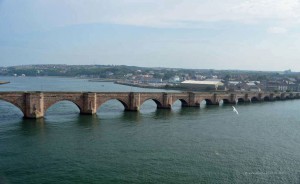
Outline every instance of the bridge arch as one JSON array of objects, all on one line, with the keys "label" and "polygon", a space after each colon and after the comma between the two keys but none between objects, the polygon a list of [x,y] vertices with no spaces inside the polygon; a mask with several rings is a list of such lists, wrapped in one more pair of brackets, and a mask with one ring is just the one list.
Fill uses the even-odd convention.
[{"label": "bridge arch", "polygon": [[121,99],[117,98],[110,98],[112,99],[107,99],[103,100],[97,104],[96,110],[98,111],[98,110],[101,106],[107,102],[112,100],[116,100],[120,102],[123,106],[125,110],[128,110],[129,109],[129,105]]},{"label": "bridge arch", "polygon": [[[181,106],[184,107],[188,107],[189,104],[188,103],[186,99],[179,98],[174,100],[173,101],[171,105],[172,106],[178,101],[182,102],[181,103]],[[197,104],[197,103],[196,102],[196,104]]]},{"label": "bridge arch", "polygon": [[245,98],[240,97],[240,98],[237,99],[238,103],[241,103],[246,102]]},{"label": "bridge arch", "polygon": [[288,99],[293,99],[288,95],[287,96],[286,94],[285,99],[290,100]]},{"label": "bridge arch", "polygon": [[143,100],[141,104],[139,106],[138,110],[142,113],[150,113],[150,112],[152,113],[158,111],[156,110],[162,107],[162,106],[161,102],[159,100],[151,98],[150,98]]},{"label": "bridge arch", "polygon": [[202,101],[202,102],[205,101],[206,105],[212,105],[213,103],[214,102],[210,99],[205,99],[203,100]]},{"label": "bridge arch", "polygon": [[124,111],[128,111],[129,110],[127,104],[122,101],[119,99],[113,98],[111,99],[107,99],[103,101],[100,102],[102,102],[101,104],[97,104],[96,107],[95,111],[97,115],[100,115],[100,117],[117,117],[122,116],[124,115]]},{"label": "bridge arch", "polygon": [[221,104],[230,104],[230,100],[226,98],[222,99],[218,102]]},{"label": "bridge arch", "polygon": [[263,99],[265,101],[271,101],[270,96],[264,96]]},{"label": "bridge arch", "polygon": [[275,100],[281,100],[281,96],[275,96],[275,98],[274,96]]},{"label": "bridge arch", "polygon": [[251,98],[251,102],[258,102],[259,100],[259,98],[255,96],[254,96],[252,97]]},{"label": "bridge arch", "polygon": [[285,98],[290,99],[294,99],[294,97],[293,93],[287,94],[287,97]]},{"label": "bridge arch", "polygon": [[45,105],[44,108],[44,114],[46,114],[49,108],[50,108],[55,105],[60,104],[58,103],[68,102],[72,104],[73,104],[78,107],[79,111],[82,112],[82,107],[75,101],[67,99],[59,99],[61,100],[54,101]]},{"label": "bridge arch", "polygon": [[12,101],[7,99],[1,98],[0,97],[0,102],[2,102],[7,103],[5,105],[11,106],[17,108],[15,109],[19,109],[17,111],[21,112],[24,117],[25,114],[25,109],[24,109],[19,105],[21,104],[15,103]]},{"label": "bridge arch", "polygon": [[152,100],[154,103],[155,101],[155,103],[157,107],[157,108],[161,108],[163,106],[162,102],[158,99],[154,98],[147,98],[142,101],[140,101],[140,107],[147,101]]},{"label": "bridge arch", "polygon": [[281,100],[286,100],[287,98],[286,99],[287,95],[284,93],[282,93],[281,96]]}]

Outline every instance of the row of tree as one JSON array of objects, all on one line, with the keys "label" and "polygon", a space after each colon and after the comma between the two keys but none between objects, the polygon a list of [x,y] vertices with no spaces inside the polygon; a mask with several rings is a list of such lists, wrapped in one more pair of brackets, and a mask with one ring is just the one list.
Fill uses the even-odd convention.
[{"label": "row of tree", "polygon": [[209,78],[215,76],[225,81],[234,80],[249,80],[258,81],[274,79],[283,77],[292,77],[296,79],[300,79],[300,74],[295,72],[291,72],[288,74],[283,74],[279,72],[248,71],[236,70],[223,70],[201,69],[186,69],[158,68],[142,67],[119,65],[29,65],[25,66],[21,66],[5,67],[0,68],[0,75],[4,75],[9,76],[18,75],[18,76],[23,74],[27,76],[56,76],[79,77],[106,78],[123,79],[127,74],[137,75],[144,74],[142,75],[151,74],[155,78],[160,79],[167,80],[174,76],[178,76],[182,78],[186,78],[193,79],[197,75],[201,75],[205,76]]}]

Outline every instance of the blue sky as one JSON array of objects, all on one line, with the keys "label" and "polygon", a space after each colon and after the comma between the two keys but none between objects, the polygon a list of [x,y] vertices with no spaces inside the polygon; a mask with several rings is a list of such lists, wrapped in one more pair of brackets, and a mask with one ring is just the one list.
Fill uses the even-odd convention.
[{"label": "blue sky", "polygon": [[160,67],[201,68],[224,69],[269,70],[282,70],[291,69],[295,71],[300,71],[300,25],[300,0],[159,0],[31,0],[22,1],[18,0],[0,0],[0,66],[35,64],[106,64]]}]

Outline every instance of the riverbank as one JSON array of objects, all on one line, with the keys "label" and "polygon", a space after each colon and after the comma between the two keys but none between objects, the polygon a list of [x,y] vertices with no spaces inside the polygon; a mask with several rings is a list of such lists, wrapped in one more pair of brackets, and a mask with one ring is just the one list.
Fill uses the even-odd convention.
[{"label": "riverbank", "polygon": [[100,79],[96,78],[98,79],[90,79],[87,81],[92,82],[115,82],[118,80],[116,79]]},{"label": "riverbank", "polygon": [[180,90],[184,91],[187,89],[183,89],[182,87],[177,86],[173,86],[166,84],[161,84],[157,83],[153,84],[148,84],[134,83],[123,81],[115,81],[114,83],[121,85],[131,86],[135,87],[144,88],[159,89],[172,90]]}]

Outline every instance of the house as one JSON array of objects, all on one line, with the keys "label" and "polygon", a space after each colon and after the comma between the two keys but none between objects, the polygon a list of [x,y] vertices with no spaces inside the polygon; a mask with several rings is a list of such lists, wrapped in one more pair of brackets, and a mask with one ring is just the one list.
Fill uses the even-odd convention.
[{"label": "house", "polygon": [[299,84],[298,84],[296,79],[294,78],[288,78],[286,81],[286,82],[288,86],[287,90],[290,91],[299,91],[300,89],[300,88]]},{"label": "house", "polygon": [[229,81],[228,84],[228,89],[231,91],[245,91],[258,92],[262,91],[262,87],[259,82],[258,84],[256,81],[243,82],[235,81]]},{"label": "house", "polygon": [[266,84],[266,90],[269,91],[281,91],[283,92],[288,90],[288,84],[286,82],[282,81],[267,81]]},{"label": "house", "polygon": [[181,81],[179,76],[175,75],[174,77],[170,78],[169,82],[175,83],[179,83]]},{"label": "house", "polygon": [[238,89],[238,85],[242,82],[238,81],[228,81],[226,85],[227,90],[230,91],[237,91]]}]

